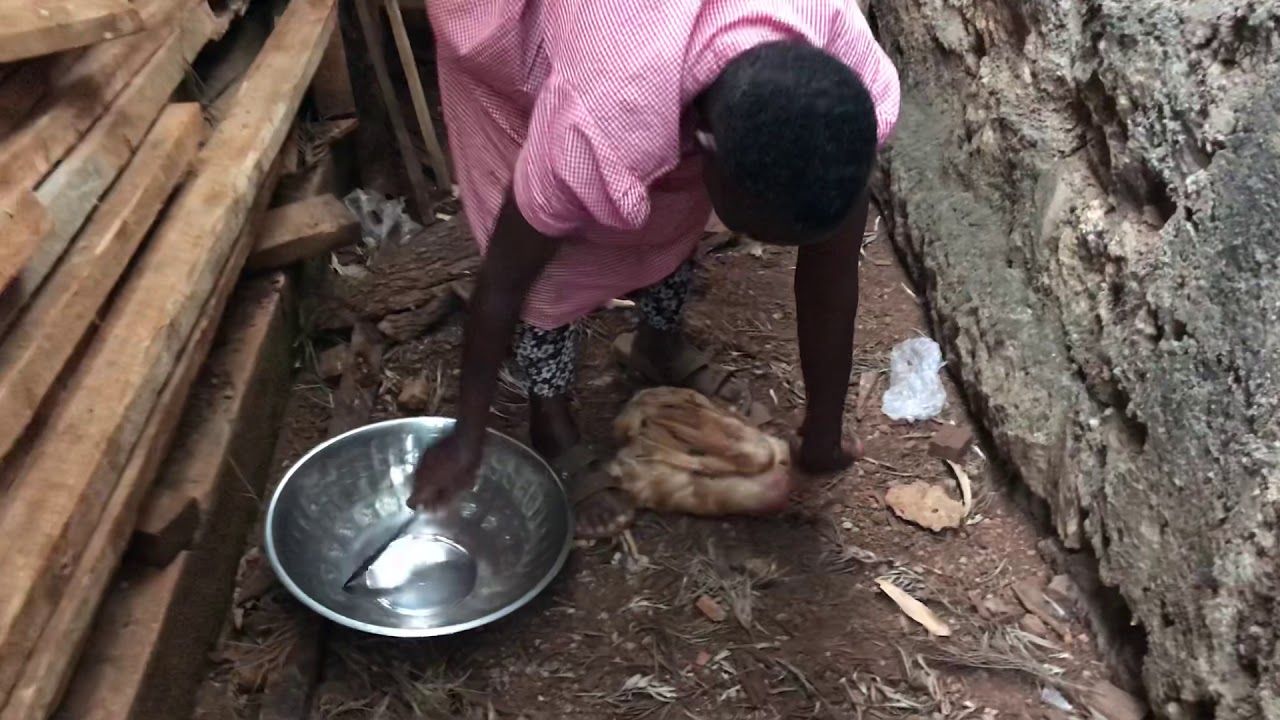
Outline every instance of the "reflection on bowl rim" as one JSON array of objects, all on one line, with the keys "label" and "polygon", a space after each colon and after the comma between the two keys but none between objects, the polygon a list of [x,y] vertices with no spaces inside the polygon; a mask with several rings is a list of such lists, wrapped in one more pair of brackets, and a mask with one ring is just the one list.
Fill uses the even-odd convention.
[{"label": "reflection on bowl rim", "polygon": [[575,521],[573,514],[573,504],[559,476],[541,456],[526,445],[495,429],[487,428],[489,434],[512,444],[523,451],[544,468],[563,494],[569,515],[567,519],[568,533],[559,554],[546,575],[518,599],[487,615],[469,621],[431,628],[397,628],[362,622],[335,612],[314,599],[297,585],[280,564],[272,532],[276,507],[283,490],[301,467],[314,456],[349,436],[388,426],[428,423],[441,423],[450,428],[456,419],[439,416],[423,416],[392,419],[369,424],[350,430],[321,443],[305,454],[290,467],[274,491],[266,514],[263,529],[265,537],[264,548],[276,576],[294,597],[311,610],[329,620],[349,628],[376,635],[400,638],[415,638],[438,637],[460,633],[483,626],[503,618],[522,608],[543,591],[563,569],[573,545]]}]

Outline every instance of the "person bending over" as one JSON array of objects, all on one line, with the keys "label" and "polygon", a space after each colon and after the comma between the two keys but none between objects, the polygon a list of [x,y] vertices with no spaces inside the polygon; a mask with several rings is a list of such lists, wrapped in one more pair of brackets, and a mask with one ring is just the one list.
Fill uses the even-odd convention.
[{"label": "person bending over", "polygon": [[745,388],[684,338],[681,321],[692,278],[692,257],[713,210],[727,227],[766,243],[799,247],[795,275],[799,349],[806,399],[796,463],[802,470],[820,474],[845,468],[862,452],[859,440],[844,441],[843,422],[858,298],[858,256],[867,213],[866,184],[876,155],[898,119],[898,75],[853,0],[427,0],[436,39],[443,105],[466,214],[484,255],[464,331],[460,396],[456,430],[421,456],[411,504],[437,507],[474,483],[501,364],[512,347],[528,383],[530,442],[566,480],[576,500],[579,536],[604,537],[623,531],[635,515],[630,498],[608,481],[599,452],[583,443],[569,401],[588,315],[615,297],[632,296],[642,316],[637,331],[614,344],[624,362],[655,384],[690,387],[732,402]]}]

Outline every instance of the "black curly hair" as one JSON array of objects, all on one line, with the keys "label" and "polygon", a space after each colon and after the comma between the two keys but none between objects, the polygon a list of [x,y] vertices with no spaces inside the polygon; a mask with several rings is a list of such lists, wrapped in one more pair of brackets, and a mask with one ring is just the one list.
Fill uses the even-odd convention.
[{"label": "black curly hair", "polygon": [[866,186],[877,148],[877,125],[874,101],[855,71],[827,53],[803,42],[782,41],[759,45],[731,61],[700,99],[701,109],[715,141],[714,155],[724,177],[767,205],[767,209],[807,235],[833,230],[843,220]]}]

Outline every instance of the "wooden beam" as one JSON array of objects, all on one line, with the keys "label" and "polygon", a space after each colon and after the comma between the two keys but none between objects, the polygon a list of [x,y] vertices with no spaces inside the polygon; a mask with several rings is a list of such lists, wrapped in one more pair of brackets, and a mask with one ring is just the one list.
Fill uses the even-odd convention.
[{"label": "wooden beam", "polygon": [[[288,619],[294,626],[295,643],[281,665],[268,675],[262,695],[258,720],[297,720],[311,717],[311,708],[323,661],[329,625],[314,613],[295,614]],[[328,427],[328,437],[334,437],[369,422],[382,378],[384,342],[377,329],[368,323],[358,323],[353,331],[344,366],[344,372],[333,401],[334,409]]]},{"label": "wooden beam", "polygon": [[170,22],[177,17],[185,7],[192,4],[192,0],[132,0],[143,20],[145,27],[156,27]]},{"label": "wooden beam", "polygon": [[[0,680],[15,675],[67,587],[76,558],[96,550],[89,544],[95,523],[116,487],[129,450],[133,447],[181,348],[190,336],[219,279],[238,274],[249,249],[249,238],[240,232],[302,99],[334,23],[334,0],[293,0],[248,76],[228,120],[217,128],[198,160],[198,171],[171,205],[90,348],[0,506],[0,556],[5,558],[6,581],[0,588]],[[136,518],[130,516],[126,536]]]},{"label": "wooden beam", "polygon": [[372,11],[370,5],[373,0],[353,0],[360,27],[370,54],[370,59],[380,92],[398,147],[411,189],[411,204],[418,213],[418,220],[425,224],[429,224],[434,215],[434,205],[431,200],[430,191],[420,164],[417,159],[412,141],[405,123],[399,100],[389,74],[378,18]]},{"label": "wooden beam", "polygon": [[[38,236],[25,238],[10,236],[11,241],[34,243],[35,249],[22,271],[22,285],[26,294],[17,298],[19,307],[28,301],[56,265],[75,235],[95,208],[102,194],[116,179],[183,78],[189,63],[209,39],[215,20],[204,1],[185,17],[182,25],[162,45],[118,96],[92,129],[36,190],[36,194],[52,219],[52,227]],[[14,321],[14,313],[0,310],[0,334]]]},{"label": "wooden beam", "polygon": [[198,499],[206,517],[196,542],[162,571],[134,566],[123,569],[95,619],[84,653],[60,710],[60,716],[80,720],[146,720],[187,717],[194,690],[206,667],[205,654],[225,619],[245,535],[257,505],[251,497],[261,492],[272,469],[269,464],[277,435],[262,428],[275,428],[282,414],[291,370],[291,327],[286,313],[288,280],[279,273],[242,282],[218,333],[219,337],[178,425],[184,429],[158,474],[158,483],[148,502],[171,492]]},{"label": "wooden beam", "polygon": [[[15,313],[21,306],[30,291],[22,281],[23,269],[35,253],[38,239],[52,228],[52,218],[33,192],[22,191],[6,196],[0,196],[0,237],[5,237],[5,242],[0,243],[0,296],[3,300],[0,304],[0,317],[9,313]],[[0,323],[0,335],[4,328]]]},{"label": "wooden beam", "polygon": [[0,198],[17,191],[33,189],[79,140],[172,32],[170,27],[162,27],[123,39],[100,44],[86,50],[64,75],[55,79],[42,100],[30,114],[29,120],[14,134],[0,141]]},{"label": "wooden beam", "polygon": [[263,221],[254,250],[246,264],[249,269],[264,269],[284,267],[299,261],[327,253],[337,248],[357,242],[361,237],[361,223],[340,199],[330,193],[289,204],[272,210]]},{"label": "wooden beam", "polygon": [[13,68],[0,83],[0,137],[7,136],[20,126],[35,106],[44,96],[53,78],[58,77],[69,69],[81,51],[70,51],[61,55],[35,59],[9,66]]},{"label": "wooden beam", "polygon": [[[121,480],[109,500],[85,553],[78,560],[68,588],[27,661],[23,675],[0,714],[0,720],[45,720],[67,686],[103,595],[117,567],[139,507],[174,438],[192,386],[213,343],[225,309],[235,287],[235,275],[228,274],[220,278],[173,370],[121,475]],[[255,204],[254,216],[260,216],[268,202],[272,180],[268,181]]]},{"label": "wooden beam", "polygon": [[400,60],[409,88],[412,102],[421,134],[431,161],[437,187],[447,191],[452,189],[452,181],[447,159],[436,134],[433,120],[429,110],[414,54],[398,0],[385,0],[385,5]]},{"label": "wooden beam", "polygon": [[311,95],[317,110],[322,118],[331,119],[353,117],[357,114],[357,107],[348,67],[344,41],[340,32],[336,32],[331,35],[330,41],[312,84]]},{"label": "wooden beam", "polygon": [[7,410],[0,416],[0,457],[5,457],[22,435],[82,339],[92,327],[102,307],[173,190],[187,172],[204,132],[202,110],[197,103],[170,106],[144,141],[136,157],[78,239],[66,262],[53,274],[9,335],[0,341],[0,405]]},{"label": "wooden beam", "polygon": [[135,6],[127,0],[23,0],[0,5],[0,63],[36,57],[109,40],[138,32],[144,28],[143,18]]},{"label": "wooden beam", "polygon": [[351,327],[355,319],[367,319],[376,322],[394,313],[426,306],[438,297],[451,283],[472,277],[479,268],[480,257],[465,218],[460,215],[449,220],[436,222],[404,242],[383,247],[369,263],[367,274],[360,277],[346,277],[330,274],[320,292],[309,298],[309,316],[318,329],[329,330]]}]

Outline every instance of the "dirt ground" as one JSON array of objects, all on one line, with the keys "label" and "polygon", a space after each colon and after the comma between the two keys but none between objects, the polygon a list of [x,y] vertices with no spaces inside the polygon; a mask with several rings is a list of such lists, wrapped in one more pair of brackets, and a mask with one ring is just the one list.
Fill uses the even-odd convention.
[{"label": "dirt ground", "polygon": [[[884,236],[865,246],[855,372],[848,409],[866,443],[867,459],[839,476],[802,482],[789,512],[767,519],[700,520],[644,514],[632,532],[639,555],[620,544],[579,545],[559,579],[527,608],[489,627],[437,641],[391,640],[330,628],[312,717],[327,720],[438,718],[640,718],[708,720],[794,718],[1059,718],[1088,715],[1081,690],[1106,677],[1074,589],[1038,556],[1033,524],[1015,507],[977,449],[963,463],[973,482],[974,508],[964,528],[935,533],[899,519],[884,503],[890,487],[923,479],[959,497],[955,476],[944,463],[927,455],[928,442],[940,423],[894,424],[879,411],[891,346],[927,331],[918,303]],[[752,378],[754,394],[776,404],[769,430],[786,437],[802,400],[791,294],[792,251],[739,245],[706,254],[688,323],[694,339]],[[211,720],[253,719],[262,684],[284,660],[305,611],[273,583],[254,538],[244,561],[238,600],[200,699],[199,717]],[[391,348],[377,418],[398,417],[395,400],[402,382],[423,372],[437,389],[438,414],[450,414],[455,398],[462,317],[457,316],[424,339]],[[586,431],[603,432],[638,384],[609,360],[609,341],[634,321],[623,308],[594,317],[577,402]],[[296,382],[279,449],[279,472],[324,438],[331,391],[304,369]],[[932,637],[878,589],[876,578],[887,578],[928,605],[952,630],[950,637]],[[501,405],[503,430],[524,439],[520,395],[507,391]],[[952,387],[941,422],[968,422]],[[728,615],[716,623],[696,606],[706,595]],[[859,383],[863,375],[878,382],[858,409]]]}]

